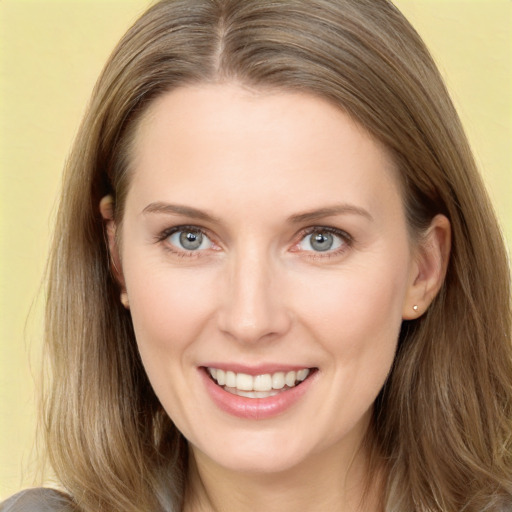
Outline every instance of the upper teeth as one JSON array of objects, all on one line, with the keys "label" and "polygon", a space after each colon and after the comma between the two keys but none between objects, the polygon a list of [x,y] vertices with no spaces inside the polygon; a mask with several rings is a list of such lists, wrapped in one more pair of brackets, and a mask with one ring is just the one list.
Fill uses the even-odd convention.
[{"label": "upper teeth", "polygon": [[235,388],[241,391],[269,391],[273,389],[278,390],[284,388],[285,386],[292,387],[306,379],[310,372],[309,368],[296,371],[282,372],[278,372],[271,374],[263,374],[254,376],[242,373],[237,373],[209,367],[208,372],[219,386],[226,386],[230,388]]}]

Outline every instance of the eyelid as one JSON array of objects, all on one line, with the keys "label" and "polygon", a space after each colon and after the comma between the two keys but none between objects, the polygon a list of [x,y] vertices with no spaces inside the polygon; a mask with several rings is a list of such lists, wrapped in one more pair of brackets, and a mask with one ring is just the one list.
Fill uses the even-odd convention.
[{"label": "eyelid", "polygon": [[198,231],[204,234],[207,234],[203,229],[197,226],[191,225],[177,225],[179,226],[174,226],[166,228],[160,231],[155,237],[156,242],[162,241],[166,239],[173,234],[180,231],[190,230],[191,231]]},{"label": "eyelid", "polygon": [[[196,225],[179,225],[163,229],[155,238],[155,243],[164,243],[169,237],[178,232],[188,231],[195,232],[199,232],[211,242],[214,247],[213,250],[219,245],[215,242],[214,238],[207,229]],[[206,249],[194,250],[181,249],[173,244],[168,243],[163,245],[168,251],[181,256],[196,256],[206,251]]]},{"label": "eyelid", "polygon": [[[315,258],[330,257],[344,253],[353,243],[353,237],[344,230],[330,226],[315,225],[302,229],[297,236],[297,242],[293,244],[292,252],[298,252],[311,253],[310,256]],[[341,247],[334,250],[326,250],[325,252],[319,251],[311,251],[298,248],[299,244],[308,236],[317,232],[327,232],[341,239],[343,243]]]}]

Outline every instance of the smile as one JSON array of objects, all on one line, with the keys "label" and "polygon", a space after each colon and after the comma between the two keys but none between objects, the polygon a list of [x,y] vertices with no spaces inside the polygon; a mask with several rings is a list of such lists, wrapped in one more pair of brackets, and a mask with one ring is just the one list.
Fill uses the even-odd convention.
[{"label": "smile", "polygon": [[270,365],[266,367],[247,369],[243,367],[236,368],[236,366],[219,368],[220,365],[212,364],[199,367],[203,382],[208,395],[216,406],[224,412],[237,417],[250,420],[266,420],[285,413],[301,402],[304,395],[309,395],[314,387],[319,375],[318,368],[297,367],[293,368],[281,368],[277,365]]},{"label": "smile", "polygon": [[249,398],[264,398],[271,397],[293,388],[300,384],[309,376],[311,371],[308,367],[295,371],[269,373],[257,375],[252,375],[208,367],[207,370],[212,379],[219,386],[229,393],[239,396]]}]

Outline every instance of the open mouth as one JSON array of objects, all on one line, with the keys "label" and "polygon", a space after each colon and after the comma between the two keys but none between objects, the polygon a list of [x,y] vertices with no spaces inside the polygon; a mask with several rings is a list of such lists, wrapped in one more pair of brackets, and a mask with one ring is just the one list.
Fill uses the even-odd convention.
[{"label": "open mouth", "polygon": [[316,368],[304,368],[296,371],[278,372],[256,375],[252,375],[208,367],[206,370],[212,380],[219,386],[229,393],[243,397],[252,398],[266,398],[271,397],[298,386],[313,374]]}]

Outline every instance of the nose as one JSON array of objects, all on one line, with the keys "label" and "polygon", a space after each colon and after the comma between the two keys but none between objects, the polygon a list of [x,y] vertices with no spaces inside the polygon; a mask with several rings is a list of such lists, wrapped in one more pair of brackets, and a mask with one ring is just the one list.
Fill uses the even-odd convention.
[{"label": "nose", "polygon": [[258,251],[246,251],[230,263],[230,269],[226,273],[226,285],[222,291],[224,295],[218,315],[218,326],[221,331],[241,343],[251,343],[275,339],[285,334],[290,328],[292,316],[286,305],[283,289],[280,285],[279,273],[269,257]]}]

